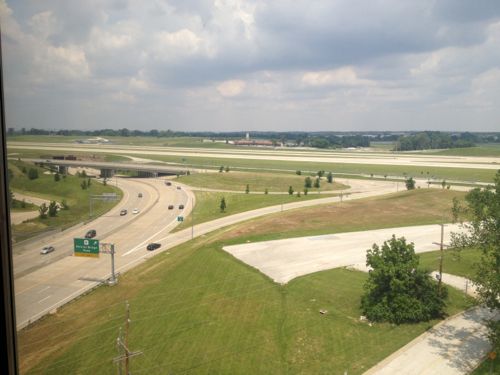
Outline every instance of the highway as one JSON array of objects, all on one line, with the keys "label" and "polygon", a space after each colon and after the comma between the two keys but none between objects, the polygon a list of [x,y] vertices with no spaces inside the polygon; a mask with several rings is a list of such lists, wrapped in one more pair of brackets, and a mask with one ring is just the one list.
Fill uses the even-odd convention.
[{"label": "highway", "polygon": [[[107,214],[85,225],[60,233],[41,243],[34,242],[15,249],[14,262],[16,310],[18,328],[21,328],[62,304],[74,298],[97,283],[89,280],[100,280],[108,278],[111,273],[111,255],[103,254],[98,258],[74,257],[72,253],[74,237],[83,237],[88,229],[94,229],[98,232],[96,238],[105,243],[115,243],[115,264],[117,270],[128,268],[151,255],[146,249],[146,245],[166,236],[177,224],[177,215],[187,216],[191,210],[195,196],[187,189],[177,189],[176,185],[166,186],[164,179],[120,179],[118,184],[125,192],[123,200]],[[56,251],[46,255],[40,255],[41,246],[52,245],[56,247]],[[129,213],[125,216],[119,216],[119,210],[126,207]],[[132,214],[133,208],[139,208],[139,214]],[[174,205],[174,209],[169,210],[168,205]],[[143,194],[142,198],[137,197],[139,192]],[[184,205],[184,209],[179,209],[180,204]]]}]

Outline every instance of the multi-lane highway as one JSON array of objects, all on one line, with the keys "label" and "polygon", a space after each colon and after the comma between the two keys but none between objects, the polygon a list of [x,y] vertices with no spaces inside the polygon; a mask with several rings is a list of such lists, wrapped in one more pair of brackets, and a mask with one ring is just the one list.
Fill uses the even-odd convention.
[{"label": "multi-lane highway", "polygon": [[[74,237],[82,238],[89,229],[96,229],[98,238],[102,243],[115,243],[115,265],[117,270],[128,268],[151,254],[146,249],[147,244],[165,237],[177,224],[177,216],[188,216],[194,202],[194,195],[185,188],[175,184],[167,186],[164,179],[118,179],[118,186],[124,190],[124,198],[115,208],[105,215],[91,222],[45,239],[40,242],[33,241],[15,249],[14,262],[16,302],[16,311],[18,327],[22,327],[78,295],[97,283],[91,280],[101,280],[111,275],[111,262],[110,255],[103,254],[98,258],[76,257],[72,255]],[[56,248],[55,252],[45,255],[40,254],[41,246],[51,245]],[[119,213],[125,207],[128,211],[127,215],[121,217]],[[137,215],[131,212],[136,208],[140,211]],[[168,209],[171,204],[174,208]]]}]

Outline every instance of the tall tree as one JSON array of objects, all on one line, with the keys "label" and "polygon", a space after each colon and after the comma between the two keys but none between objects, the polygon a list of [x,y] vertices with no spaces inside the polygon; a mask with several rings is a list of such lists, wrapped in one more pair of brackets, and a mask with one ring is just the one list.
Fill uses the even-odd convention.
[{"label": "tall tree", "polygon": [[221,212],[225,212],[226,206],[226,202],[224,197],[222,197],[220,203],[220,210]]},{"label": "tall tree", "polygon": [[[461,225],[465,231],[452,234],[451,246],[461,249],[467,247],[478,247],[482,252],[482,256],[477,266],[476,273],[473,280],[477,288],[480,301],[486,305],[492,312],[500,310],[500,191],[500,169],[494,179],[495,184],[483,189],[477,188],[470,191],[465,197],[466,205],[460,205],[456,199],[453,205],[453,215],[456,220],[466,219],[467,222],[461,221]],[[495,352],[500,351],[500,321],[488,320],[489,337]]]}]

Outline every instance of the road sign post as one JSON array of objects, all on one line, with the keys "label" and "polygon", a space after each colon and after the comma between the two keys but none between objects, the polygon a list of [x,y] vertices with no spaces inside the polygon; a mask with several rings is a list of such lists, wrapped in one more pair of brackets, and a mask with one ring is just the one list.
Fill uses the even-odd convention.
[{"label": "road sign post", "polygon": [[108,282],[109,285],[115,285],[117,282],[117,278],[115,274],[115,264],[114,260],[115,250],[114,243],[101,243],[101,251],[99,252],[106,254],[110,254],[111,256],[111,277],[109,281]]},{"label": "road sign post", "polygon": [[93,257],[99,257],[99,240],[94,239],[90,239],[74,238],[74,256]]}]

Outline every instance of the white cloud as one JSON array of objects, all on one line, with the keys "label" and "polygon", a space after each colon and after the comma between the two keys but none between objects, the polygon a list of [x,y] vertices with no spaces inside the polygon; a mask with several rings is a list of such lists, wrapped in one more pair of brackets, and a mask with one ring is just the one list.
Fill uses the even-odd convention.
[{"label": "white cloud", "polygon": [[216,89],[219,93],[221,95],[225,97],[233,97],[238,95],[242,93],[246,86],[246,85],[245,81],[239,80],[228,80],[218,85]]},{"label": "white cloud", "polygon": [[302,82],[309,85],[316,86],[348,86],[371,85],[374,83],[369,80],[359,78],[355,70],[351,67],[345,67],[333,70],[305,72],[302,77]]}]

